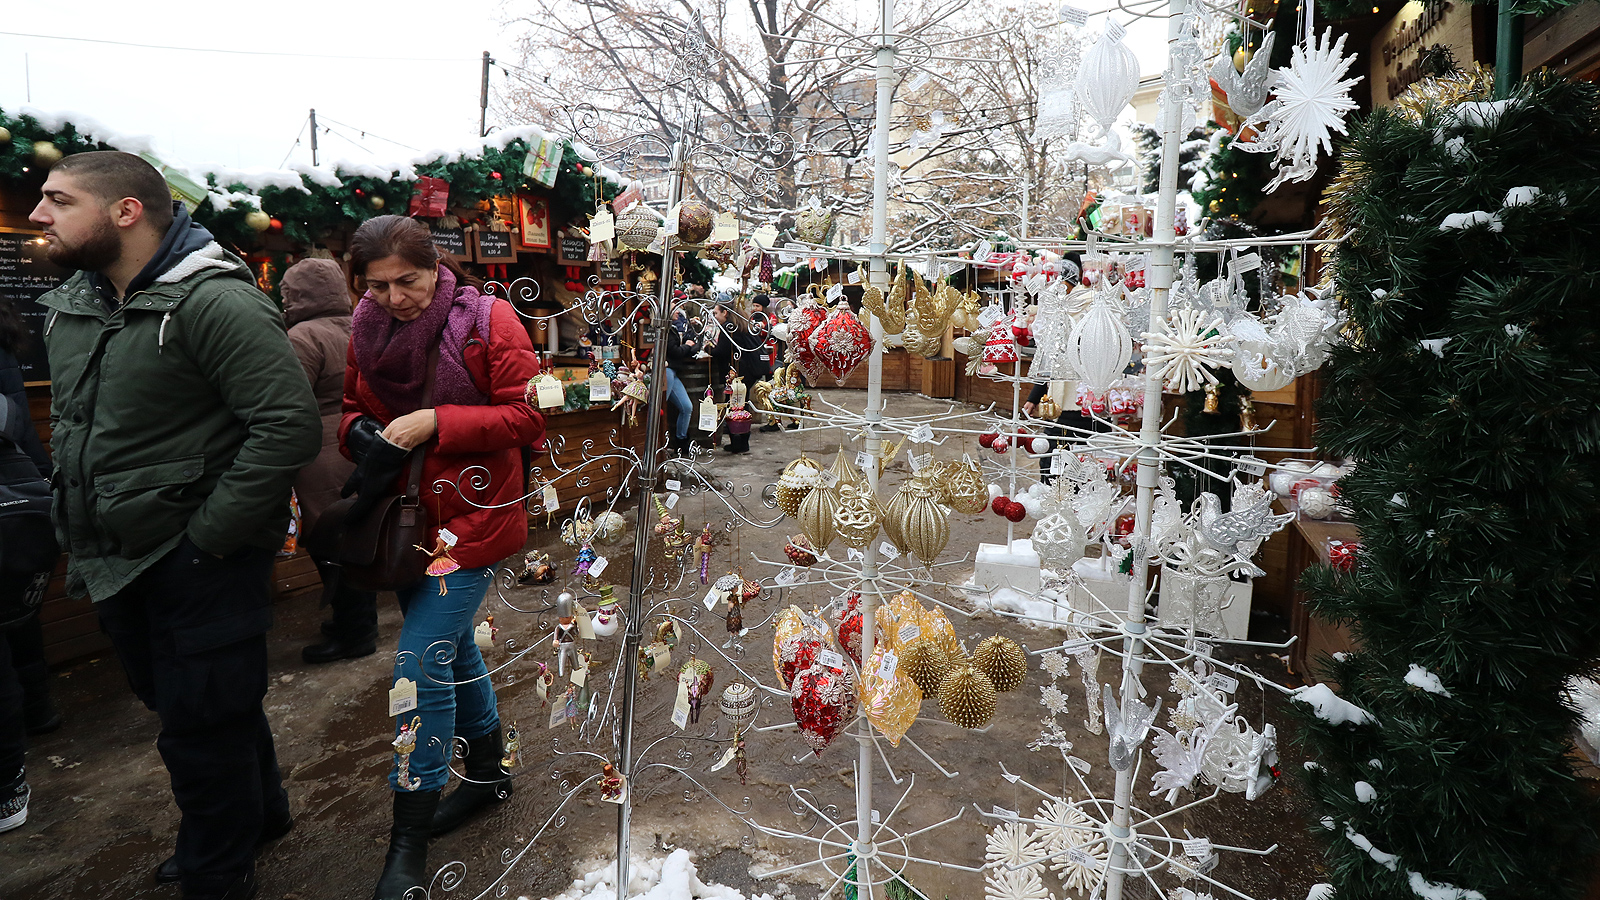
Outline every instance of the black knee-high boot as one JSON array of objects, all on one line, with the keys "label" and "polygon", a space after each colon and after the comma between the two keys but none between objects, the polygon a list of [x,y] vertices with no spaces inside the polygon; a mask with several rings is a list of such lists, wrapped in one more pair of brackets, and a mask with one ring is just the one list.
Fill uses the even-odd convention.
[{"label": "black knee-high boot", "polygon": [[501,731],[498,727],[488,734],[466,741],[467,751],[464,761],[464,781],[440,803],[432,825],[432,836],[442,835],[458,827],[480,810],[508,799],[512,792],[511,775],[501,766],[502,754]]},{"label": "black knee-high boot", "polygon": [[417,887],[426,888],[428,884],[427,867],[427,848],[433,817],[440,801],[440,791],[394,791],[393,796],[393,821],[389,848],[384,869],[375,889],[374,900],[405,900],[407,891]]}]

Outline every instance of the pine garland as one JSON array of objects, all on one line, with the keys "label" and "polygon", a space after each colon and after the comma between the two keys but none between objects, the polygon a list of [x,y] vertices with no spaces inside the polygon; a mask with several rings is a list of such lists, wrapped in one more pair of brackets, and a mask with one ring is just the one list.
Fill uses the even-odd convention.
[{"label": "pine garland", "polygon": [[1304,578],[1315,613],[1350,626],[1360,649],[1324,665],[1342,697],[1372,716],[1367,724],[1336,724],[1307,714],[1305,734],[1318,762],[1305,779],[1321,813],[1332,881],[1340,899],[1441,897],[1546,900],[1577,898],[1597,841],[1597,809],[1576,784],[1568,754],[1576,713],[1561,700],[1567,678],[1596,671],[1600,648],[1600,274],[1600,89],[1539,73],[1523,83],[1509,102],[1488,103],[1484,94],[1377,112],[1355,128],[1333,190],[1334,221],[1347,233],[1335,256],[1336,281],[1350,316],[1352,340],[1331,358],[1317,442],[1327,453],[1361,460],[1340,485],[1364,544],[1353,572],[1315,567]]},{"label": "pine garland", "polygon": [[1225,135],[1220,138],[1218,150],[1207,157],[1201,167],[1200,181],[1203,186],[1192,194],[1203,215],[1215,219],[1231,219],[1246,220],[1264,195],[1263,190],[1271,175],[1267,154],[1247,152],[1233,147],[1234,135]]},{"label": "pine garland", "polygon": [[[302,174],[298,178],[303,189],[268,186],[255,193],[243,184],[218,184],[214,175],[206,176],[213,193],[193,215],[221,241],[239,248],[256,248],[263,238],[245,223],[246,216],[257,207],[282,223],[284,235],[290,242],[306,246],[381,214],[405,214],[416,183],[394,170],[386,179],[337,171],[338,187],[328,187]],[[504,148],[486,144],[478,156],[454,155],[413,166],[416,175],[441,178],[450,184],[450,206],[469,208],[482,201],[517,191],[532,191],[550,195],[552,216],[557,223],[588,215],[597,208],[597,193],[608,201],[620,191],[618,183],[598,179],[592,166],[580,157],[570,141],[566,141],[555,185],[549,189],[529,182],[520,174],[530,146],[520,138],[509,141]],[[36,141],[48,141],[65,154],[117,148],[85,136],[69,121],[57,132],[45,128],[33,116],[12,116],[0,109],[0,126],[12,133],[9,143],[0,144],[0,183],[38,185],[45,174],[34,161],[33,146]],[[383,199],[381,209],[373,205],[374,197]],[[228,206],[218,208],[225,195]]]}]

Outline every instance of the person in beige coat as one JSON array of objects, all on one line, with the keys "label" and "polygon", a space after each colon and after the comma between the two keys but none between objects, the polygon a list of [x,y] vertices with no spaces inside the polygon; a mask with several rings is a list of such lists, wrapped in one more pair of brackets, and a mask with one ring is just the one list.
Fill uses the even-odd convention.
[{"label": "person in beige coat", "polygon": [[[302,534],[310,534],[320,514],[341,497],[340,493],[355,467],[340,451],[338,438],[353,308],[344,270],[336,261],[328,259],[306,259],[287,269],[280,284],[289,339],[313,388],[322,422],[322,447],[316,459],[299,473],[294,484],[303,515]],[[376,594],[341,587],[324,600],[332,606],[332,620],[323,624],[323,640],[303,648],[303,659],[310,664],[364,656],[376,652]],[[325,585],[332,581],[324,564],[318,563]]]}]

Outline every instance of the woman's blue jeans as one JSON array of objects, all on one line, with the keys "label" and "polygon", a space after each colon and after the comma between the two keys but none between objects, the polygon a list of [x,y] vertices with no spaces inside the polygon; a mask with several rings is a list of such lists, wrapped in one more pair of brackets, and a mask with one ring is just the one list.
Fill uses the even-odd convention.
[{"label": "woman's blue jeans", "polygon": [[686,390],[675,371],[668,367],[665,371],[663,395],[672,411],[673,420],[673,437],[680,441],[688,439],[693,407]]},{"label": "woman's blue jeans", "polygon": [[[493,577],[493,566],[458,570],[442,578],[430,576],[397,593],[404,618],[393,678],[410,678],[417,686],[418,707],[397,717],[396,730],[420,716],[416,747],[409,760],[410,776],[421,781],[412,789],[422,791],[441,790],[446,784],[453,737],[459,734],[465,739],[479,738],[499,727],[495,697],[485,663],[473,637],[477,612]],[[398,783],[398,757],[389,778],[392,789],[408,789]]]}]

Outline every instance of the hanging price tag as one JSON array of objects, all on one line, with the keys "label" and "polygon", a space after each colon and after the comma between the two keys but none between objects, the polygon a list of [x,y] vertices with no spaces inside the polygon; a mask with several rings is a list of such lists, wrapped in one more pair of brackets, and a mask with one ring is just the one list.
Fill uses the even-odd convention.
[{"label": "hanging price tag", "polygon": [[409,678],[401,678],[395,682],[394,686],[389,692],[389,716],[394,717],[417,708],[418,703],[416,683]]},{"label": "hanging price tag", "polygon": [[855,458],[855,465],[865,471],[869,469],[873,464],[873,457],[865,451],[859,451]]},{"label": "hanging price tag", "polygon": [[1183,848],[1186,855],[1198,860],[1202,860],[1211,854],[1212,850],[1211,844],[1208,838],[1200,837],[1183,841]]},{"label": "hanging price tag", "polygon": [[932,453],[927,453],[919,455],[914,455],[908,449],[908,460],[914,473],[920,471],[931,463],[932,459]]},{"label": "hanging price tag", "polygon": [[881,658],[880,664],[877,671],[878,677],[885,680],[891,678],[897,670],[898,658],[897,654],[893,651],[885,651]]},{"label": "hanging price tag", "polygon": [[717,772],[724,768],[733,761],[737,753],[737,746],[730,746],[714,765],[708,770],[711,772]]},{"label": "hanging price tag", "polygon": [[474,630],[474,642],[476,647],[481,650],[493,649],[494,626],[490,625],[486,620],[478,624]]},{"label": "hanging price tag", "polygon": [[761,248],[770,250],[773,246],[778,235],[777,229],[769,224],[757,228],[752,234],[753,238]]},{"label": "hanging price tag", "polygon": [[996,816],[1014,819],[1019,818],[1019,812],[995,805],[992,808],[992,813]]},{"label": "hanging price tag", "polygon": [[1242,471],[1258,477],[1265,474],[1267,466],[1266,461],[1254,456],[1243,456],[1236,459],[1236,466]]},{"label": "hanging price tag", "polygon": [[818,663],[825,667],[831,668],[840,671],[844,670],[844,658],[840,653],[830,650],[822,650],[817,657]]},{"label": "hanging price tag", "polygon": [[1064,472],[1065,466],[1065,460],[1062,450],[1057,450],[1052,453],[1050,465],[1050,473],[1053,475],[1060,475]]},{"label": "hanging price tag", "polygon": [[680,219],[680,214],[682,205],[681,203],[676,206],[672,207],[667,214],[665,224],[667,236],[675,236],[679,233]]},{"label": "hanging price tag", "polygon": [[1093,645],[1091,641],[1087,638],[1074,638],[1065,642],[1061,648],[1061,652],[1068,654],[1075,654],[1081,651],[1090,649]]},{"label": "hanging price tag", "polygon": [[567,719],[567,712],[564,697],[559,697],[552,698],[552,704],[551,713],[547,723],[549,728],[556,728],[565,723]]},{"label": "hanging price tag", "polygon": [[574,669],[569,676],[570,683],[575,686],[580,688],[584,687],[589,673],[587,667],[583,668]]},{"label": "hanging price tag", "polygon": [[703,601],[707,610],[710,611],[715,609],[718,603],[722,598],[722,592],[713,586],[705,596]]},{"label": "hanging price tag", "polygon": [[557,493],[554,483],[547,483],[543,488],[541,494],[541,505],[547,513],[558,511],[560,507],[559,499]]},{"label": "hanging price tag", "polygon": [[1217,854],[1213,853],[1197,863],[1193,868],[1196,874],[1201,875],[1207,874],[1214,869],[1219,863],[1220,859]]},{"label": "hanging price tag", "polygon": [[1075,27],[1082,27],[1088,23],[1089,11],[1080,9],[1070,4],[1062,4],[1059,11],[1060,20]]},{"label": "hanging price tag", "polygon": [[921,629],[919,625],[913,623],[902,626],[899,630],[897,634],[898,641],[902,646],[920,637]]},{"label": "hanging price tag", "polygon": [[681,491],[682,487],[681,482],[675,479],[667,479],[665,482],[665,486],[666,490],[673,492]]},{"label": "hanging price tag", "polygon": [[835,303],[842,297],[844,292],[843,285],[836,283],[828,288],[825,295],[827,302],[831,303]]},{"label": "hanging price tag", "polygon": [[1126,35],[1126,28],[1114,19],[1108,17],[1105,31],[1108,37],[1114,41],[1122,41]]},{"label": "hanging price tag", "polygon": [[590,233],[589,238],[591,243],[598,243],[615,238],[615,227],[613,215],[607,210],[602,210],[594,215],[590,221]]},{"label": "hanging price tag", "polygon": [[858,561],[863,559],[864,555],[861,550],[854,548],[847,548],[847,559],[854,561]]},{"label": "hanging price tag", "polygon": [[608,558],[604,557],[598,557],[591,563],[588,574],[592,577],[597,578],[602,575],[609,563]]},{"label": "hanging price tag", "polygon": [[791,566],[778,573],[774,580],[776,585],[784,587],[794,584],[797,580],[796,567]]},{"label": "hanging price tag", "polygon": [[930,425],[926,423],[919,424],[910,434],[909,439],[914,443],[921,444],[931,442],[934,438],[934,433]]},{"label": "hanging price tag", "polygon": [[887,541],[881,541],[878,547],[879,556],[886,561],[892,561],[900,555],[900,552],[894,545]]},{"label": "hanging price tag", "polygon": [[457,536],[447,528],[441,528],[438,533],[438,540],[448,548],[452,548],[457,544],[459,540]]},{"label": "hanging price tag", "polygon": [[678,679],[677,695],[672,716],[672,722],[680,730],[685,729],[688,723],[690,708],[689,693],[690,683],[696,677],[691,673],[681,673]]},{"label": "hanging price tag", "polygon": [[1092,767],[1089,763],[1075,756],[1067,757],[1067,762],[1075,769],[1083,774],[1087,774],[1091,771]]},{"label": "hanging price tag", "polygon": [[1259,269],[1262,263],[1262,259],[1258,253],[1253,252],[1241,254],[1230,263],[1230,272],[1235,275],[1241,275]]},{"label": "hanging price tag", "polygon": [[611,380],[602,372],[598,371],[588,379],[589,389],[589,399],[591,403],[607,402],[612,399]]},{"label": "hanging price tag", "polygon": [[702,399],[699,409],[699,427],[701,431],[712,432],[716,430],[718,421],[717,407],[713,400],[708,397]]},{"label": "hanging price tag", "polygon": [[663,505],[669,510],[673,509],[679,500],[679,494],[673,493],[668,495],[663,502]]},{"label": "hanging price tag", "polygon": [[1214,673],[1206,679],[1207,684],[1217,689],[1226,693],[1232,693],[1236,691],[1239,683],[1237,679],[1222,673]]},{"label": "hanging price tag", "polygon": [[862,277],[859,270],[850,273],[847,277],[848,283],[854,285],[862,283]]},{"label": "hanging price tag", "polygon": [[736,213],[729,211],[725,211],[717,214],[711,239],[712,242],[719,242],[736,241],[738,237],[738,226]]},{"label": "hanging price tag", "polygon": [[1075,849],[1070,849],[1065,852],[1065,857],[1067,861],[1083,867],[1093,869],[1096,864],[1095,860],[1088,854],[1083,851]]},{"label": "hanging price tag", "polygon": [[575,622],[578,626],[580,639],[593,640],[597,637],[593,629],[593,622],[588,613],[582,606],[574,604]]},{"label": "hanging price tag", "polygon": [[536,401],[541,408],[546,409],[559,407],[564,404],[564,391],[560,381],[548,373],[538,377],[536,381]]}]

